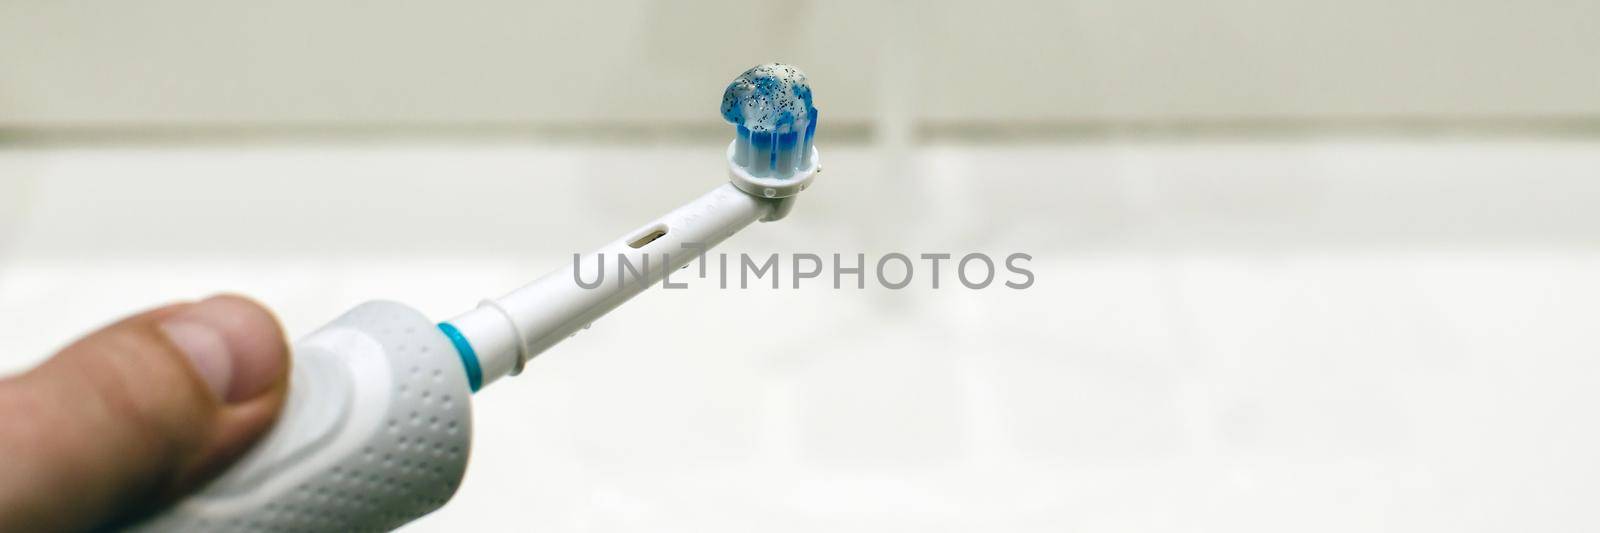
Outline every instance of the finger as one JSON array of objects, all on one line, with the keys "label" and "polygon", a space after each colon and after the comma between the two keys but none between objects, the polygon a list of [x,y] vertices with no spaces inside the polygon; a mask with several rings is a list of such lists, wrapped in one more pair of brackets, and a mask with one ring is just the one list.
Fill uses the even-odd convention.
[{"label": "finger", "polygon": [[289,352],[277,322],[265,308],[245,298],[227,295],[153,310],[120,321],[75,342],[36,369],[0,382],[0,489],[0,530],[75,530],[107,525],[145,513],[205,481],[242,453],[270,427],[283,403]]}]

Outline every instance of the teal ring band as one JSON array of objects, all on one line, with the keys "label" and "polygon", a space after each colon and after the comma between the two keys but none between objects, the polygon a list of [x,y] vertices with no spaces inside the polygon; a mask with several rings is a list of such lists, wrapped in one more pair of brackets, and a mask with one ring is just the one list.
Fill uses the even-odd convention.
[{"label": "teal ring band", "polygon": [[438,324],[438,327],[452,343],[456,349],[465,369],[469,383],[472,392],[476,392],[482,387],[482,371],[477,355],[469,342],[457,328],[448,322]]}]

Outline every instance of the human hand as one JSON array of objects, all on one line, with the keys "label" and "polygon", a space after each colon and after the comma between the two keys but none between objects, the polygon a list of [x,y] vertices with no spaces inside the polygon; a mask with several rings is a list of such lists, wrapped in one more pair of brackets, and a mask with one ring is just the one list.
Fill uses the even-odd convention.
[{"label": "human hand", "polygon": [[134,315],[85,336],[30,371],[0,380],[0,531],[44,531],[102,529],[125,525],[194,490],[240,456],[271,427],[283,404],[288,372],[288,348],[281,329],[267,308],[239,296],[223,295],[196,302],[170,305]]}]

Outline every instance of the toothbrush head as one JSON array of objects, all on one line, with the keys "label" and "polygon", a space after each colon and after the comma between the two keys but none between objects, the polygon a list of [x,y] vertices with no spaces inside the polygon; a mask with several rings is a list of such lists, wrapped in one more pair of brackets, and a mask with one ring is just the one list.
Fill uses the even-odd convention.
[{"label": "toothbrush head", "polygon": [[721,108],[722,116],[735,126],[735,138],[729,149],[730,166],[741,189],[759,196],[784,197],[798,193],[819,167],[813,142],[817,121],[817,110],[813,105],[812,92],[805,74],[798,68],[786,64],[770,63],[750,68],[729,84],[724,93]]}]

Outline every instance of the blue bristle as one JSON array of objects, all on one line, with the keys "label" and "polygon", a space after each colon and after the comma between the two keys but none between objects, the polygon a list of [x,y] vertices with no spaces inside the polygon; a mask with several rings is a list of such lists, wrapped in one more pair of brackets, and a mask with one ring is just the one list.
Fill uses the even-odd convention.
[{"label": "blue bristle", "polygon": [[765,131],[754,131],[751,137],[752,155],[746,168],[753,176],[762,177],[766,176],[772,171],[773,143],[772,134]]},{"label": "blue bristle", "polygon": [[792,130],[777,134],[777,143],[778,149],[774,151],[773,169],[798,169],[801,157],[799,141],[800,135]]},{"label": "blue bristle", "polygon": [[817,111],[814,107],[809,109],[810,120],[807,125],[804,134],[803,142],[801,144],[801,167],[809,167],[811,164],[811,154],[813,146],[813,140],[818,120],[818,115]]},{"label": "blue bristle", "polygon": [[735,153],[733,157],[736,163],[742,166],[748,167],[751,156],[751,138],[752,132],[748,129],[741,125],[736,125],[736,132]]},{"label": "blue bristle", "polygon": [[736,125],[734,162],[742,166],[753,176],[764,177],[790,178],[811,165],[810,154],[817,123],[817,112],[812,103],[812,92],[802,71],[791,66],[774,63],[753,67],[731,82],[724,94],[721,111],[725,119]]}]

